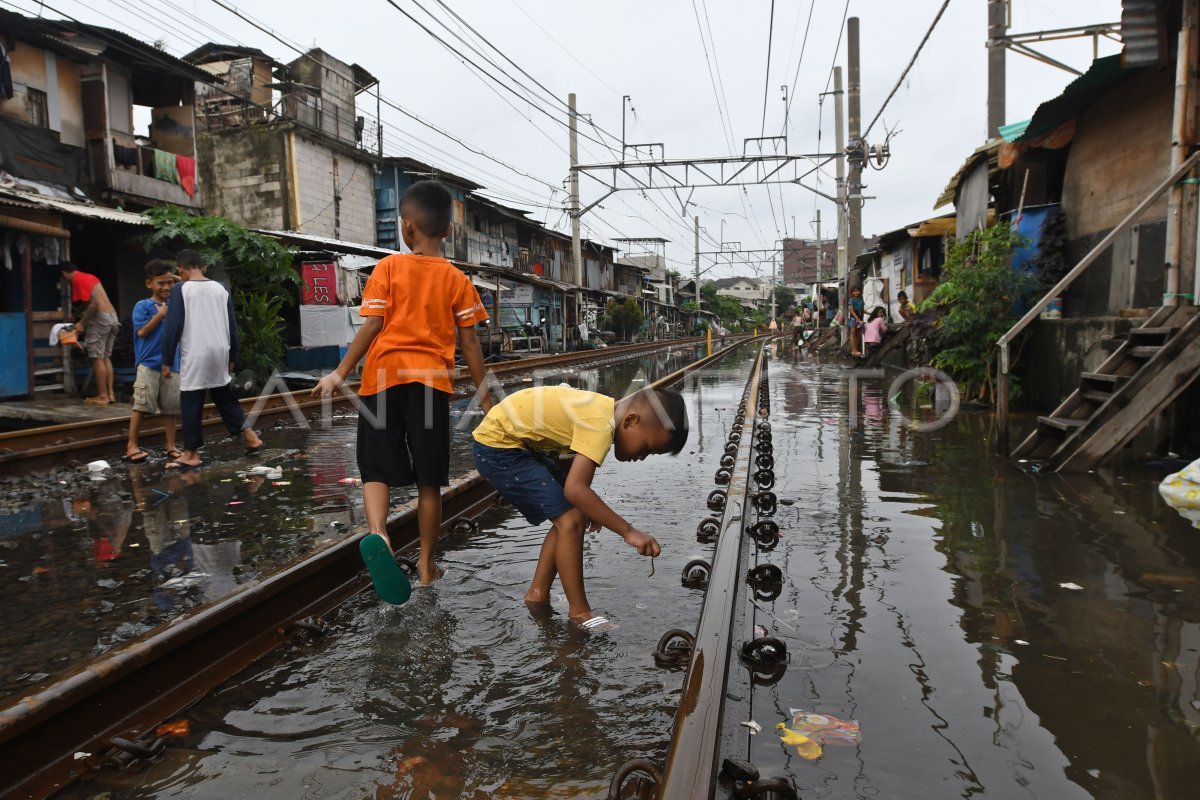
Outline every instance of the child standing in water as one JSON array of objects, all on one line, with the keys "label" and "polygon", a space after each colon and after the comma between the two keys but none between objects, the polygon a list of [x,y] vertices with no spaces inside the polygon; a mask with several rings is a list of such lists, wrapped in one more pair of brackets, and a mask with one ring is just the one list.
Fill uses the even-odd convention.
[{"label": "child standing in water", "polygon": [[[376,265],[364,290],[360,314],[366,318],[337,368],[318,383],[311,394],[327,397],[337,390],[365,355],[359,394],[362,405],[358,425],[357,458],[363,485],[368,534],[359,545],[379,596],[393,605],[407,601],[411,586],[394,559],[386,528],[390,488],[417,484],[420,555],[417,566],[421,584],[430,584],[442,576],[433,559],[442,521],[441,487],[449,485],[450,453],[449,402],[453,388],[456,337],[476,387],[485,386],[484,360],[474,325],[489,318],[471,279],[440,255],[441,243],[452,231],[452,197],[446,187],[436,181],[419,181],[405,191],[400,206],[402,238],[412,253],[387,256]],[[485,412],[492,407],[489,396],[479,398]]]}]

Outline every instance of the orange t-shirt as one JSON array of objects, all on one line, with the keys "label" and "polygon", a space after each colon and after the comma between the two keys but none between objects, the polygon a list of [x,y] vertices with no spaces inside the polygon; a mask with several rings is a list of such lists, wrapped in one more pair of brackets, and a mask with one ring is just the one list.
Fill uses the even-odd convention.
[{"label": "orange t-shirt", "polygon": [[447,393],[451,393],[457,328],[471,326],[488,318],[477,290],[466,275],[443,258],[396,253],[381,260],[373,270],[363,293],[360,316],[383,316],[383,327],[371,344],[366,355],[359,392],[364,395],[375,394],[397,384],[418,382]]}]

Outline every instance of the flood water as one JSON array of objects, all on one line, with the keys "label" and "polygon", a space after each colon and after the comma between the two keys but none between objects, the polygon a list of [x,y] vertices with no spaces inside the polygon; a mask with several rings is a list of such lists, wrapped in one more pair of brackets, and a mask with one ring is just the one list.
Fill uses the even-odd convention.
[{"label": "flood water", "polygon": [[[789,666],[777,684],[757,688],[746,715],[763,726],[757,736],[745,731],[751,758],[764,774],[791,778],[803,798],[1193,798],[1200,783],[1200,534],[1158,498],[1162,470],[1127,464],[1075,477],[1024,474],[988,455],[991,417],[963,411],[946,428],[914,432],[885,400],[885,383],[864,380],[854,425],[848,384],[836,365],[794,360],[785,350],[769,364],[781,541],[764,559],[784,568],[785,587],[753,620],[789,645]],[[383,606],[368,591],[346,604],[318,645],[278,650],[183,714],[188,734],[171,740],[166,758],[138,775],[107,775],[64,791],[63,798],[603,798],[614,770],[629,757],[665,758],[683,675],[655,667],[651,652],[663,631],[696,628],[703,594],[680,584],[680,570],[712,547],[696,544],[695,525],[708,514],[704,503],[751,361],[744,351],[686,388],[693,438],[680,457],[651,457],[638,465],[609,461],[598,471],[595,488],[636,525],[655,534],[664,552],[652,565],[609,532],[589,536],[584,575],[592,606],[621,624],[606,636],[576,635],[567,625],[564,600],[532,613],[522,602],[544,534],[504,508],[488,511],[478,532],[454,535],[443,542],[446,579],[398,608]],[[161,504],[204,492],[203,515],[188,506],[193,557],[197,545],[238,541],[241,550],[225,554],[233,581],[271,554],[310,545],[330,528],[326,521],[357,525],[351,424],[327,432],[277,434],[286,443],[274,463],[287,462],[286,487],[265,480],[257,489],[234,472],[211,474]],[[791,719],[792,709],[856,721],[861,726],[857,744],[829,745],[814,760],[783,743],[774,726]],[[57,544],[58,564],[89,563],[75,579],[90,592],[99,567],[91,533]],[[284,459],[282,453],[302,449],[308,461]],[[20,596],[5,598],[5,619]],[[294,529],[279,521],[295,510]]]},{"label": "flood water", "polygon": [[[273,572],[319,545],[360,529],[364,522],[354,449],[357,416],[341,410],[327,427],[314,420],[306,431],[289,418],[262,433],[268,447],[256,459],[244,459],[240,446],[208,431],[204,468],[181,473],[164,471],[162,456],[140,465],[124,464],[119,451],[107,459],[113,468],[94,476],[79,466],[0,480],[0,702],[16,699],[73,666],[147,632],[198,605],[220,598],[241,582]],[[602,367],[530,372],[525,382],[564,383],[621,394],[688,364],[704,354],[690,345],[640,357],[620,357]],[[471,471],[470,432],[478,420],[460,401],[453,412],[452,475]],[[402,505],[413,496],[403,488],[392,493],[394,506]],[[254,468],[278,467],[279,475],[246,474]]]}]

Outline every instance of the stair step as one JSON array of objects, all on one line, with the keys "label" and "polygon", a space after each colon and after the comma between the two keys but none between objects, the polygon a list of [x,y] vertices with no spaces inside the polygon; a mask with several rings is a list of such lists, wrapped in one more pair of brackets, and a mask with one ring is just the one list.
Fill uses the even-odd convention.
[{"label": "stair step", "polygon": [[1110,392],[1092,389],[1081,389],[1080,396],[1085,400],[1099,404],[1106,402],[1113,396]]},{"label": "stair step", "polygon": [[1127,376],[1097,373],[1083,372],[1081,375],[1081,380],[1086,381],[1091,381],[1108,384],[1114,386],[1119,382],[1128,380]]},{"label": "stair step", "polygon": [[1152,337],[1165,338],[1171,335],[1175,329],[1168,327],[1139,327],[1131,330],[1129,335],[1140,337]]},{"label": "stair step", "polygon": [[1142,359],[1148,359],[1152,357],[1162,350],[1162,346],[1156,346],[1145,345],[1143,346],[1134,346],[1130,347],[1125,351],[1130,357]]},{"label": "stair step", "polygon": [[1039,416],[1037,419],[1038,423],[1047,427],[1064,432],[1069,432],[1083,426],[1087,420],[1074,419],[1061,417],[1049,417]]}]

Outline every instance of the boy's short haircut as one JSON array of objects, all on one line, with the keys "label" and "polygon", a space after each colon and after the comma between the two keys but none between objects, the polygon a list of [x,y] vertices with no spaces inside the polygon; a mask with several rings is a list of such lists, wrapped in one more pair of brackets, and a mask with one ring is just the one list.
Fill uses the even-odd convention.
[{"label": "boy's short haircut", "polygon": [[70,261],[62,261],[58,264],[60,272],[67,273],[75,273],[78,269],[76,264]]},{"label": "boy's short haircut", "polygon": [[195,269],[203,269],[205,265],[204,260],[200,253],[191,249],[183,249],[178,252],[176,256],[176,262],[180,268]]},{"label": "boy's short haircut", "polygon": [[639,393],[639,401],[648,405],[652,408],[660,425],[671,434],[668,446],[671,455],[678,455],[687,443],[689,432],[689,425],[686,407],[683,397],[679,392],[671,389],[647,389]]},{"label": "boy's short haircut", "polygon": [[432,238],[444,236],[452,221],[452,198],[450,192],[442,183],[430,179],[413,183],[405,192],[401,200],[400,209],[402,218],[412,221],[424,235]]},{"label": "boy's short haircut", "polygon": [[150,280],[162,275],[174,272],[175,265],[165,259],[152,259],[146,263],[144,270],[146,279]]}]

